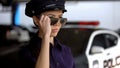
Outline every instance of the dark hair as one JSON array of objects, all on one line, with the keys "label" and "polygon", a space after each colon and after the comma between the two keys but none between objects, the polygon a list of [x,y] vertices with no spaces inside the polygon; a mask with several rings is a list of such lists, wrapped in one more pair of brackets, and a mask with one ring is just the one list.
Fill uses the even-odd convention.
[{"label": "dark hair", "polygon": [[65,9],[64,3],[65,5],[65,0],[32,0],[26,4],[25,13],[27,16],[32,17],[33,15],[37,15],[43,12],[53,10],[62,10],[64,12],[68,11]]}]

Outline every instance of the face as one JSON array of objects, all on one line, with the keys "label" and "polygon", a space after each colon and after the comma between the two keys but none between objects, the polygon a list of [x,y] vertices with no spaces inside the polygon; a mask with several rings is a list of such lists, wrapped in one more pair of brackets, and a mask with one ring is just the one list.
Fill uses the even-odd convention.
[{"label": "face", "polygon": [[[57,10],[59,11],[49,11],[42,13],[42,14],[47,16],[51,18],[52,19],[59,19],[55,22],[57,23],[52,24],[51,27],[51,35],[49,36],[53,37],[57,36],[58,33],[62,25],[61,23],[61,19],[63,14],[62,10]],[[52,22],[51,21],[51,23],[52,23]]]}]

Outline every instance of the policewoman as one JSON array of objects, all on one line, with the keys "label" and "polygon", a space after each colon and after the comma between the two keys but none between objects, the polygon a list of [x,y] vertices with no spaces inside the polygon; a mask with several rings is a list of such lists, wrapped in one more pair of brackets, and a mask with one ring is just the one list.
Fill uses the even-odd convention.
[{"label": "policewoman", "polygon": [[24,47],[20,50],[20,56],[21,64],[22,68],[75,68],[74,60],[72,55],[71,52],[70,48],[65,45],[61,44],[57,38],[56,37],[61,27],[66,24],[67,19],[62,17],[64,13],[65,11],[66,13],[65,5],[65,1],[63,0],[32,0],[27,3],[26,4],[25,13],[27,16],[32,18],[34,23],[38,29],[38,31],[35,36],[32,37],[28,45]]}]

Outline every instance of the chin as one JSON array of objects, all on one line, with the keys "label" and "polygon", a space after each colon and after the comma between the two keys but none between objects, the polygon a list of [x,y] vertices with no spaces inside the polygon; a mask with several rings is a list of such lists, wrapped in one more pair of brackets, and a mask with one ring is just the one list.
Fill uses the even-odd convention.
[{"label": "chin", "polygon": [[52,32],[51,37],[56,37],[57,35],[57,33],[53,33]]}]

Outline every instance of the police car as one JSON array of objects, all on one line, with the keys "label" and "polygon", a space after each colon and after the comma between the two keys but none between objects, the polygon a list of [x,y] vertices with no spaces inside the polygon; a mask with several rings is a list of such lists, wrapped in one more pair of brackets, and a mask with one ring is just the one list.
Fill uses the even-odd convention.
[{"label": "police car", "polygon": [[76,27],[71,25],[69,26],[66,25],[65,27],[61,29],[57,37],[58,37],[59,40],[63,43],[71,48],[72,53],[75,60],[76,68],[120,68],[120,38],[118,34],[114,31],[106,29],[100,29],[86,28]]}]

